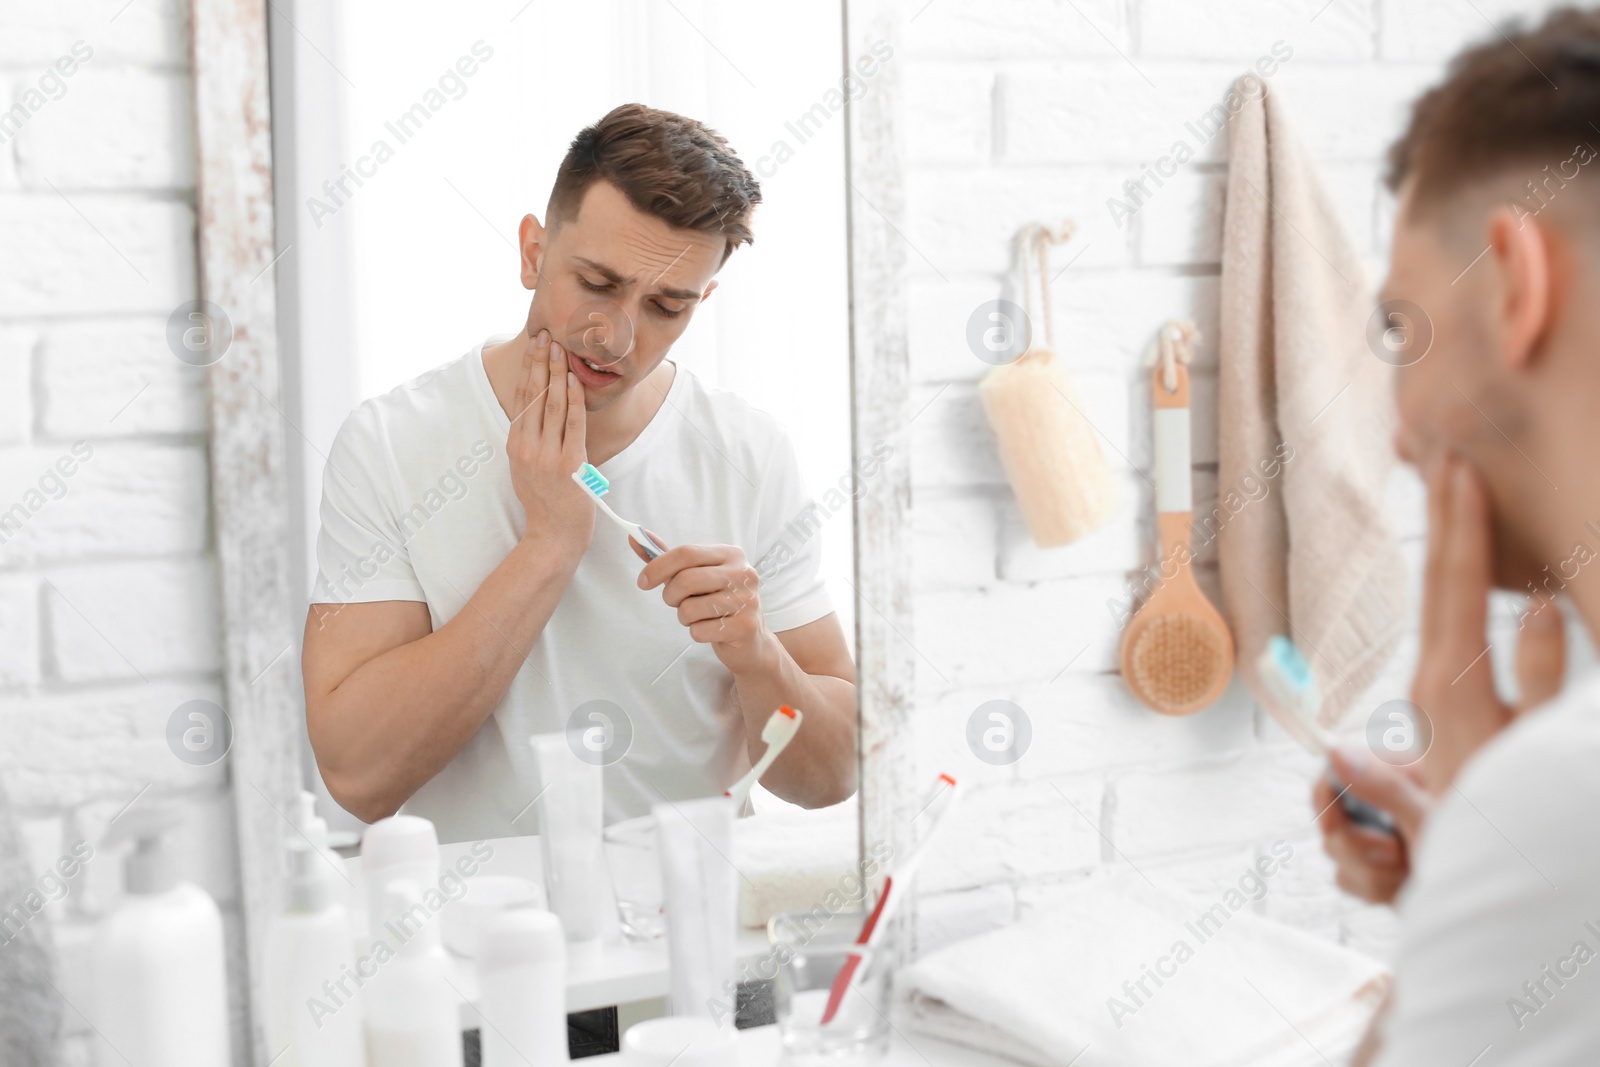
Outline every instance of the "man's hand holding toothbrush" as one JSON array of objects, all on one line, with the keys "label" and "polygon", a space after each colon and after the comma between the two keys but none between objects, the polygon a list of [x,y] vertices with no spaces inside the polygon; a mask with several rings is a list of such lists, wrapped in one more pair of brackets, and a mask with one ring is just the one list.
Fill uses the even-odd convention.
[{"label": "man's hand holding toothbrush", "polygon": [[[634,536],[629,543],[645,565],[637,580],[641,590],[660,589],[663,602],[675,610],[691,641],[708,645],[734,678],[735,692],[744,720],[752,764],[759,761],[766,747],[760,739],[774,709],[784,705],[804,710],[807,725],[761,779],[764,786],[792,801],[811,807],[837,803],[855,790],[854,776],[824,773],[826,767],[854,766],[840,755],[855,750],[854,666],[836,639],[837,622],[834,616],[776,635],[768,626],[762,609],[759,575],[740,547],[731,545],[677,545],[651,559]],[[661,546],[669,544],[651,530],[643,531]]]},{"label": "man's hand holding toothbrush", "polygon": [[673,548],[651,561],[637,541],[630,537],[630,544],[646,565],[638,577],[638,586],[646,591],[660,586],[663,601],[677,611],[677,617],[694,641],[709,644],[721,662],[734,674],[770,671],[783,649],[767,626],[760,606],[759,577],[740,547],[729,545],[684,545]]}]

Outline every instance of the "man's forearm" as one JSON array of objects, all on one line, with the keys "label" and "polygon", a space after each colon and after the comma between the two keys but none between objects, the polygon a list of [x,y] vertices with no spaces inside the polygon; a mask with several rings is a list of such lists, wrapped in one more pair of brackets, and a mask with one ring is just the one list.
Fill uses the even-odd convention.
[{"label": "man's forearm", "polygon": [[801,710],[805,718],[798,734],[761,780],[763,785],[781,798],[810,808],[836,804],[852,795],[856,787],[856,695],[854,683],[831,675],[808,675],[776,638],[772,640],[773,654],[763,667],[734,675],[735,690],[744,718],[750,757],[753,763],[766,749],[759,737],[772,712],[785,703]]},{"label": "man's forearm", "polygon": [[391,814],[456,755],[498,705],[569,585],[575,565],[524,540],[514,548],[449,622],[431,634],[392,649],[367,662],[308,709],[319,766],[340,802],[368,820]]}]

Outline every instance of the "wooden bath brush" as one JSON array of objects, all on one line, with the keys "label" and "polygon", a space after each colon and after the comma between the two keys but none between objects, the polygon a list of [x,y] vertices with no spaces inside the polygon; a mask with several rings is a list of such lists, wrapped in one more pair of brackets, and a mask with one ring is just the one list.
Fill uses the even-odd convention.
[{"label": "wooden bath brush", "polygon": [[1157,588],[1124,631],[1120,655],[1121,672],[1128,686],[1144,704],[1163,714],[1182,715],[1194,713],[1214,702],[1228,685],[1234,666],[1234,643],[1224,619],[1195,581],[1190,536],[1192,513],[1190,450],[1190,389],[1187,366],[1195,330],[1191,323],[1168,323],[1163,327],[1155,350],[1158,356],[1152,375],[1154,461],[1158,534]]}]

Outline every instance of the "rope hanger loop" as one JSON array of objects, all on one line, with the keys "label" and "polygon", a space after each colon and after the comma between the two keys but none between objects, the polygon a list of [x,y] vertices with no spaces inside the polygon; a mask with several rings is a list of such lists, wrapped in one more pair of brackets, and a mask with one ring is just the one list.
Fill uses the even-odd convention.
[{"label": "rope hanger loop", "polygon": [[1018,234],[1018,259],[1022,269],[1024,310],[1031,321],[1035,315],[1035,291],[1034,276],[1037,275],[1037,293],[1044,324],[1045,346],[1054,351],[1053,318],[1050,297],[1048,265],[1048,247],[1053,244],[1066,244],[1076,233],[1076,223],[1068,218],[1053,228],[1037,222],[1025,226]]},{"label": "rope hanger loop", "polygon": [[1169,394],[1176,392],[1178,386],[1176,365],[1180,363],[1186,366],[1192,363],[1194,347],[1198,344],[1200,334],[1193,321],[1185,319],[1174,319],[1168,321],[1162,326],[1146,351],[1143,362],[1146,367],[1160,367],[1162,372],[1162,385]]}]

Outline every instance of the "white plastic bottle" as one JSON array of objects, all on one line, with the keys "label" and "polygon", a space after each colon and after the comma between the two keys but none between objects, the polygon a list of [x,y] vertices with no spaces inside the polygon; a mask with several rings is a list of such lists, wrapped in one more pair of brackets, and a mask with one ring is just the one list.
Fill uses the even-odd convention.
[{"label": "white plastic bottle", "polygon": [[379,912],[393,917],[371,932],[389,945],[394,955],[378,963],[380,981],[369,988],[365,999],[368,1060],[371,1067],[463,1067],[463,1046],[457,995],[448,979],[448,962],[440,941],[438,920],[422,903],[422,891],[414,880],[403,878],[387,882]]},{"label": "white plastic bottle", "polygon": [[569,1062],[566,1010],[566,944],[560,920],[547,910],[515,907],[496,916],[482,930],[476,956],[480,992],[478,1009],[485,1024],[480,1028],[483,1067],[548,1067]]},{"label": "white plastic bottle", "polygon": [[291,878],[287,910],[275,920],[267,941],[265,964],[265,1023],[270,1054],[278,1056],[273,1067],[366,1067],[361,977],[356,970],[349,916],[334,887],[340,872],[330,866],[325,844],[326,831],[310,828],[322,837],[290,838]]},{"label": "white plastic bottle", "polygon": [[317,814],[315,795],[303,789],[298,795],[294,809],[293,820],[302,843],[315,842],[328,862],[331,876],[327,883],[334,901],[343,905],[351,922],[354,923],[354,914],[361,906],[354,883],[343,875],[344,861],[334,849],[359,843],[360,837],[355,833],[330,830],[327,821]]},{"label": "white plastic bottle", "polygon": [[105,839],[108,846],[132,839],[136,845],[124,862],[126,899],[98,922],[91,945],[91,1018],[97,1030],[96,1061],[99,1067],[229,1067],[230,1047],[223,923],[214,901],[198,886],[177,880],[174,863],[162,837],[182,821],[173,809],[147,808],[122,812]]},{"label": "white plastic bottle", "polygon": [[365,887],[366,925],[373,939],[385,937],[384,926],[391,916],[383,914],[383,897],[387,885],[396,878],[412,879],[422,891],[438,886],[440,876],[440,852],[436,829],[429,820],[416,816],[400,814],[382,819],[366,828],[361,841],[360,859]]}]

